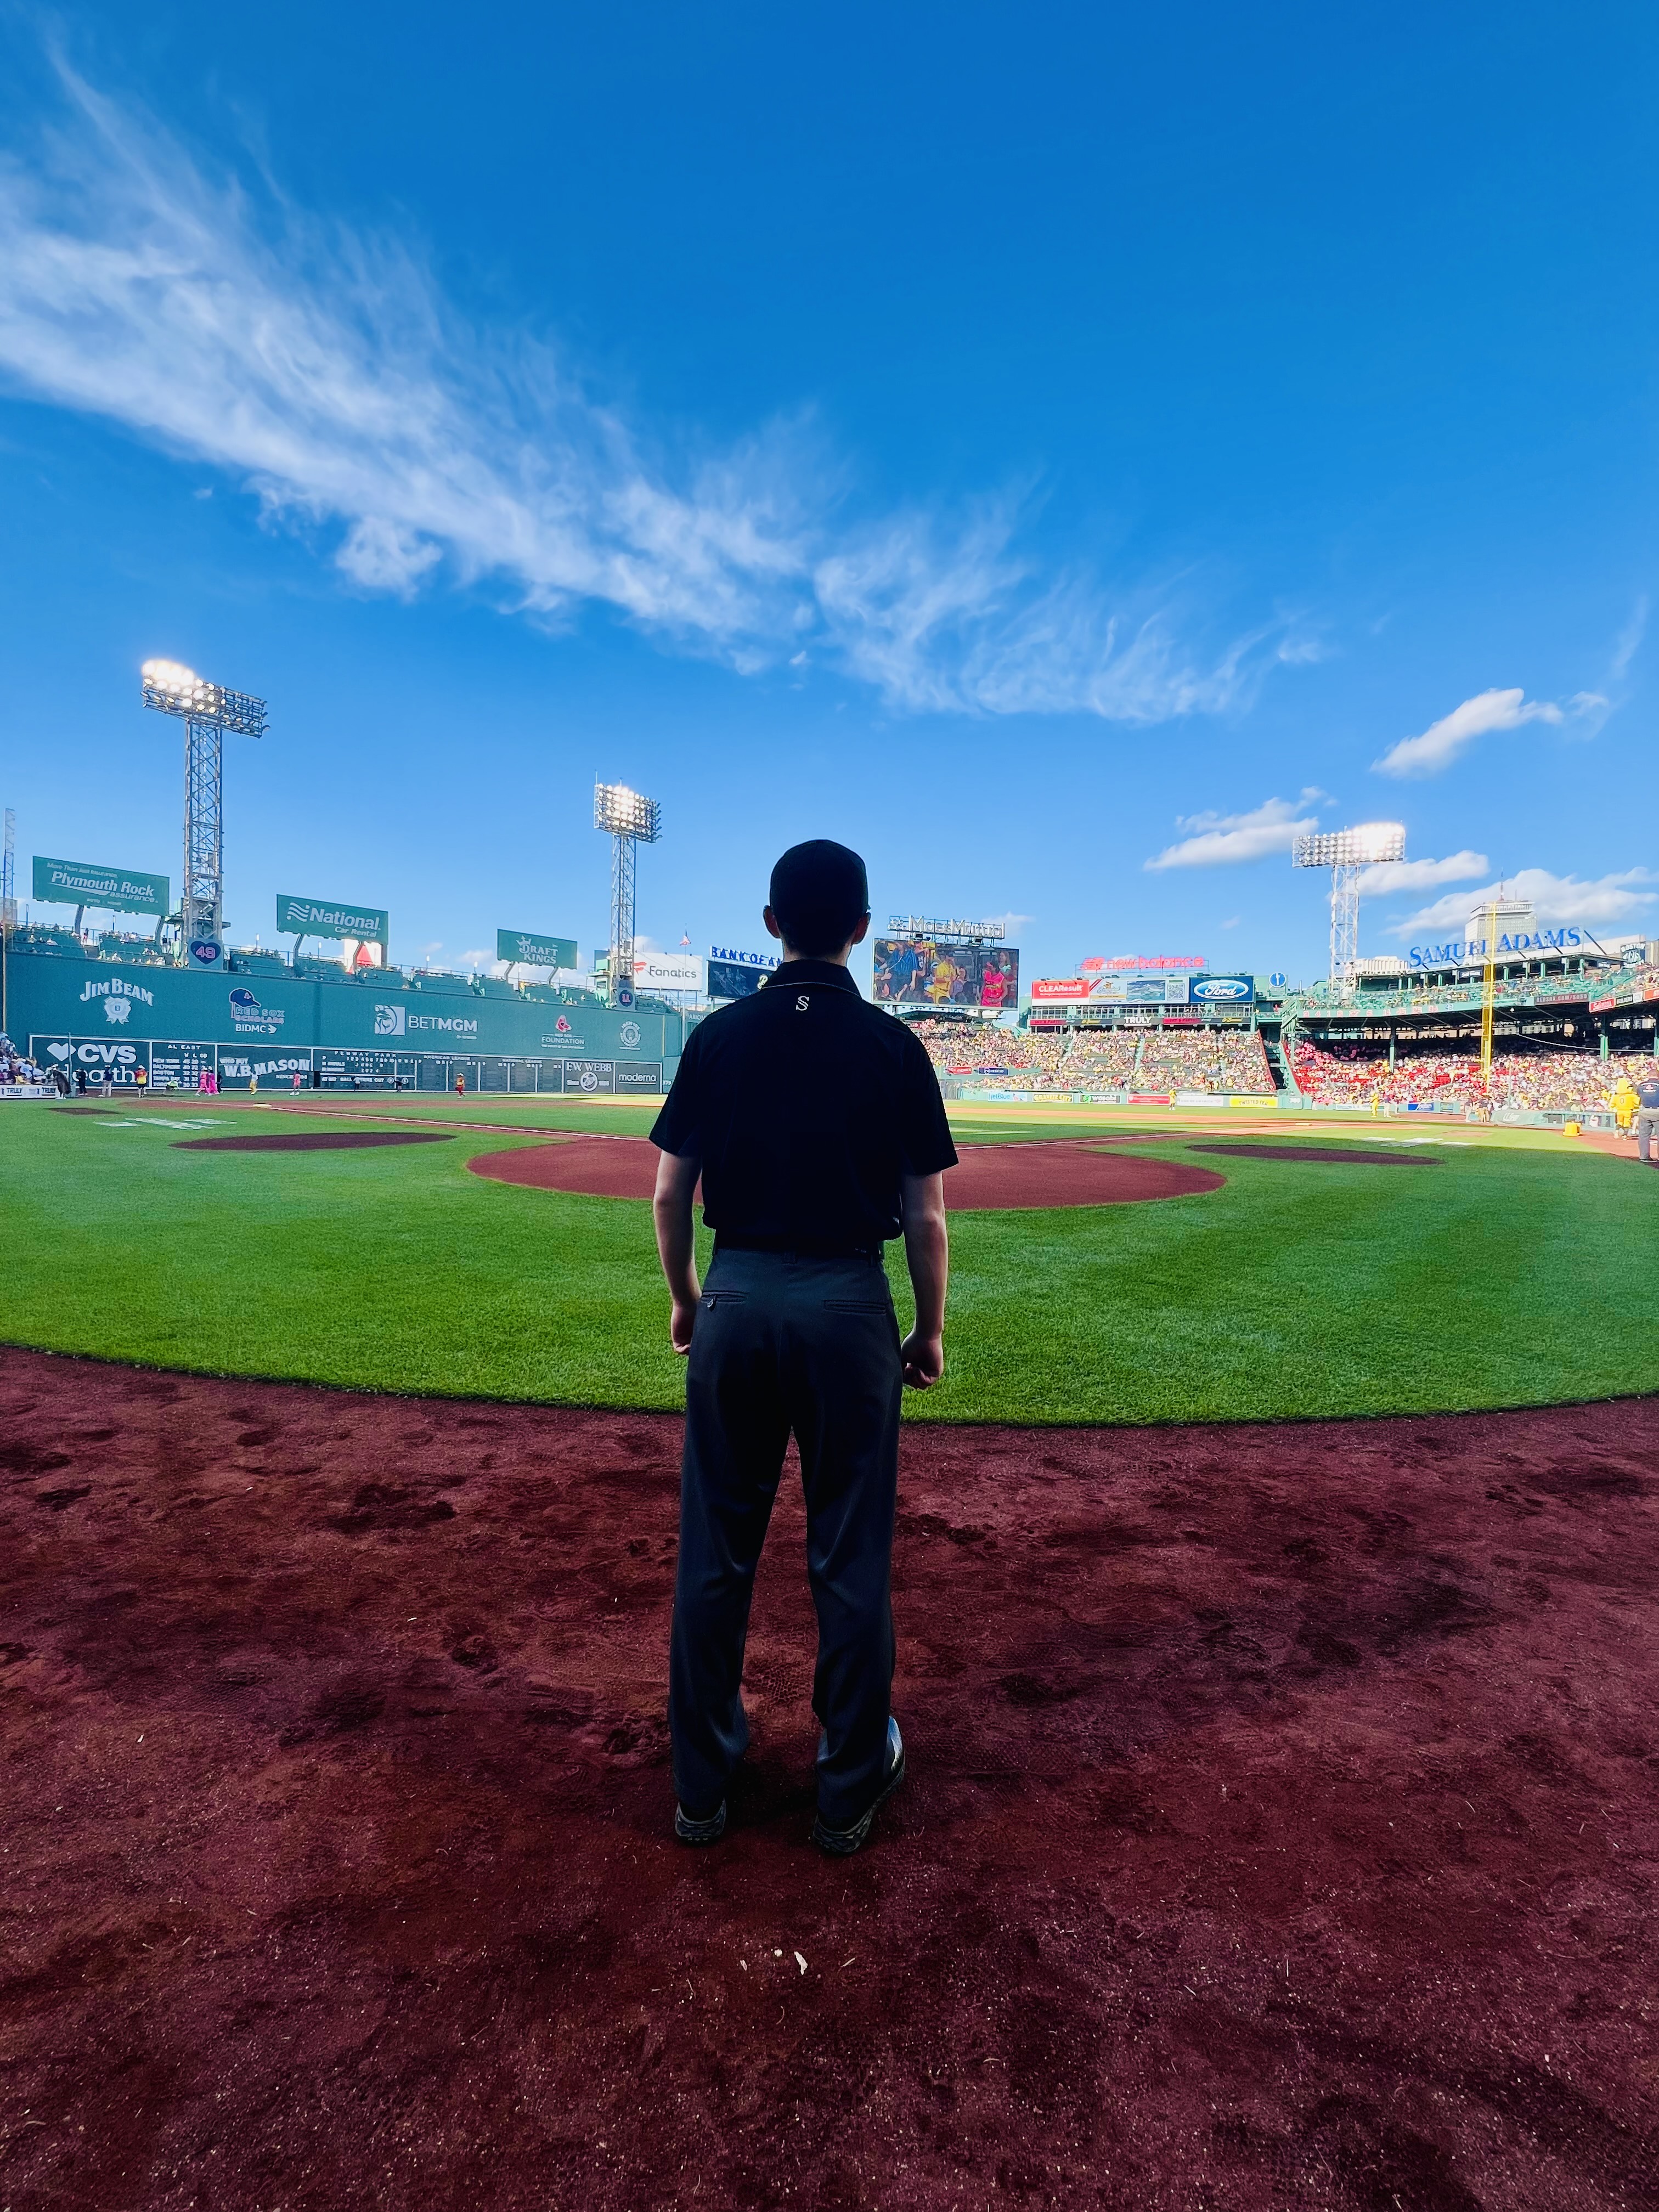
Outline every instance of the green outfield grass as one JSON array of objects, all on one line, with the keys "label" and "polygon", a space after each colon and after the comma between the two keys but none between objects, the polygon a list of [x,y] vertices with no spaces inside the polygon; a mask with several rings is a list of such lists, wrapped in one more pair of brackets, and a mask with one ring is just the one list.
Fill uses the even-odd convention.
[{"label": "green outfield grass", "polygon": [[[1431,1170],[1192,1156],[1230,1178],[1221,1191],[1155,1204],[952,1216],[953,1274],[946,1382],[908,1407],[916,1418],[1030,1422],[1127,1422],[1370,1413],[1533,1404],[1649,1390],[1659,1378],[1659,1177],[1540,1133],[1453,1129]],[[0,1337],[15,1343],[175,1368],[404,1390],[662,1408],[681,1402],[683,1369],[665,1348],[665,1311],[645,1204],[524,1190],[468,1174],[469,1156],[534,1139],[503,1127],[646,1130],[648,1108],[495,1097],[328,1099],[329,1120],[493,1123],[431,1146],[356,1152],[222,1154],[174,1148],[198,1117],[216,1133],[282,1127],[296,1107],[157,1101],[130,1115],[0,1108]],[[957,1117],[968,1139],[1100,1134],[1102,1121],[978,1112]],[[1168,1115],[1124,1114],[1110,1126],[1158,1128],[1157,1154],[1186,1157]],[[1330,1139],[1376,1142],[1372,1128],[1347,1127]],[[1207,1116],[1205,1138],[1229,1133],[1225,1116]]]}]

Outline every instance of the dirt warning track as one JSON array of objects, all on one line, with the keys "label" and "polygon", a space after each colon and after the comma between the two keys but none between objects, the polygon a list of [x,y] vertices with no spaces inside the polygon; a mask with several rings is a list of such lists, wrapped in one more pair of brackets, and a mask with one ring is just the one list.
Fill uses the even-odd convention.
[{"label": "dirt warning track", "polygon": [[[1086,1142],[1056,1141],[1000,1145],[965,1145],[945,1179],[947,1207],[955,1210],[995,1210],[1129,1203],[1200,1193],[1221,1188],[1225,1177],[1212,1170],[1101,1150]],[[659,1153],[645,1139],[589,1136],[544,1146],[483,1154],[467,1163],[480,1176],[529,1188],[645,1200],[653,1194]]]},{"label": "dirt warning track", "polygon": [[1473,1417],[1145,1431],[906,1430],[896,1554],[896,1683],[912,1775],[865,1856],[833,1864],[809,1850],[812,1630],[793,1475],[759,1578],[745,1678],[755,1737],[725,1844],[690,1854],[672,1842],[663,1688],[676,1524],[678,1420],[200,1380],[5,1352],[0,1370],[0,1753],[5,1783],[0,2161],[11,2207],[283,2205],[291,2212],[544,2212],[545,2207],[1052,2208],[1623,2212],[1650,2205],[1659,2138],[1650,2049],[1659,1822],[1658,1401]]}]

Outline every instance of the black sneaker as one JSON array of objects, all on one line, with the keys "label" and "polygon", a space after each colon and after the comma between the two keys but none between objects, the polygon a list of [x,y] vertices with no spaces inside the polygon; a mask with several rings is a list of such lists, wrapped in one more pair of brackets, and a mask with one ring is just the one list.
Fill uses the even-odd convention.
[{"label": "black sneaker", "polygon": [[696,1818],[688,1814],[684,1807],[677,1803],[674,1822],[674,1835],[684,1844],[696,1846],[708,1845],[719,1841],[723,1835],[726,1823],[726,1802],[722,1801],[714,1814],[705,1818]]},{"label": "black sneaker", "polygon": [[858,1851],[867,1840],[876,1813],[904,1780],[905,1761],[902,1737],[896,1720],[890,1716],[888,1729],[888,1765],[886,1778],[878,1793],[863,1815],[848,1827],[838,1829],[827,1827],[821,1816],[816,1819],[811,1837],[811,1843],[829,1856],[849,1856]]}]

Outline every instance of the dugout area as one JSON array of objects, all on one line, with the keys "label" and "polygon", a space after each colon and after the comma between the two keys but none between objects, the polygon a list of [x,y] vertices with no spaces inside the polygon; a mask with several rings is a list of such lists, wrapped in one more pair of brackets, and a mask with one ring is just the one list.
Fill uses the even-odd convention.
[{"label": "dugout area", "polygon": [[[14,1113],[0,1182],[22,1228],[0,1328],[0,1751],[8,1782],[0,2200],[11,2207],[713,2205],[1414,2208],[1642,2206],[1659,2148],[1651,2069],[1652,1867],[1659,1832],[1652,1301],[1636,1297],[1659,1221],[1659,1177],[1538,1133],[1358,1158],[1376,1133],[1281,1128],[1285,1158],[1243,1116],[977,1122],[967,1134],[1204,1170],[1206,1187],[1146,1201],[959,1210],[952,1388],[906,1423],[894,1567],[909,1778],[865,1856],[832,1863],[809,1850],[811,1645],[798,1486],[787,1471],[760,1578],[744,1680],[755,1740],[727,1843],[705,1854],[673,1845],[662,1702],[679,1443],[642,1200],[503,1183],[477,1164],[637,1141],[641,1116],[620,1104],[487,1118],[479,1102],[336,1103]],[[432,1143],[201,1152],[204,1138],[380,1132]],[[1294,1419],[1220,1419],[1279,1397]]]}]

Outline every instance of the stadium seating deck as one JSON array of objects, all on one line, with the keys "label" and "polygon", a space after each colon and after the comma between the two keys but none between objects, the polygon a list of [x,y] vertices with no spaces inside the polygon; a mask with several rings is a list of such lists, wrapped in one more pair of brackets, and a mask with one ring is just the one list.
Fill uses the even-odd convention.
[{"label": "stadium seating deck", "polygon": [[1261,1039],[1254,1032],[1212,1028],[1182,1031],[1131,1029],[1037,1032],[922,1018],[912,1024],[941,1074],[1011,1091],[1042,1091],[1141,1090],[1159,1092],[1193,1091],[1223,1095],[1273,1096],[1276,1086]]},{"label": "stadium seating deck", "polygon": [[1501,1052],[1494,1057],[1490,1082],[1484,1080],[1478,1055],[1455,1053],[1397,1054],[1394,1067],[1376,1047],[1342,1054],[1305,1042],[1297,1046],[1291,1062],[1300,1094],[1315,1104],[1545,1113],[1607,1113],[1621,1083],[1652,1074],[1655,1063],[1650,1053],[1600,1055],[1588,1052]]}]

